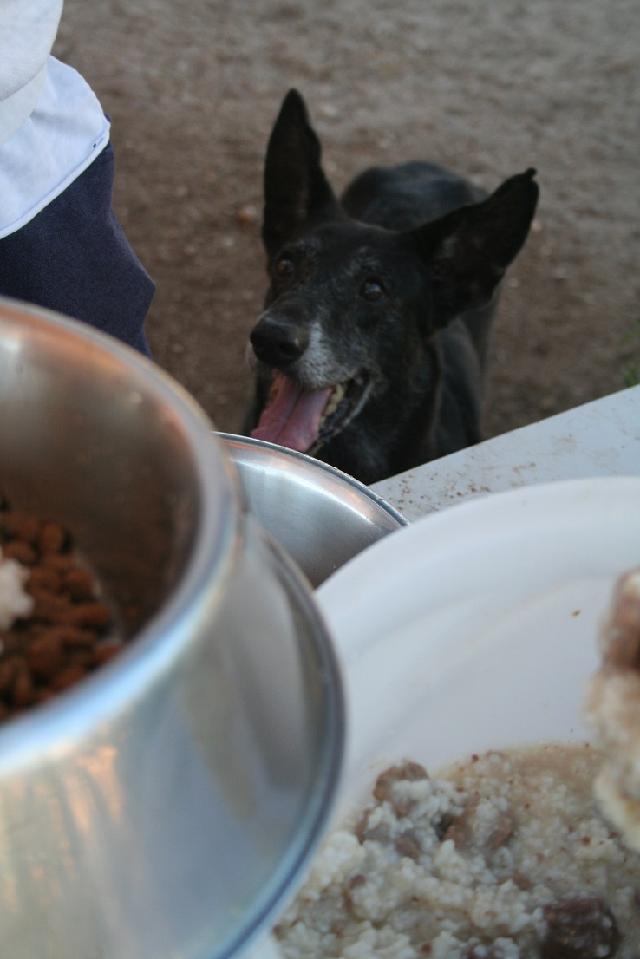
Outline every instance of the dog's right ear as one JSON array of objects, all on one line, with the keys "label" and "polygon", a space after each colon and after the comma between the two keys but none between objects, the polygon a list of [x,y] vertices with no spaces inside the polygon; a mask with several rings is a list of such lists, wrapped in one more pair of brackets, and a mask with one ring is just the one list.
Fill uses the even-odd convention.
[{"label": "dog's right ear", "polygon": [[267,254],[272,257],[284,243],[303,228],[321,220],[340,216],[340,207],[321,167],[321,144],[310,123],[304,100],[297,90],[291,89],[286,95],[271,133],[266,154],[264,174],[264,209],[262,235]]}]

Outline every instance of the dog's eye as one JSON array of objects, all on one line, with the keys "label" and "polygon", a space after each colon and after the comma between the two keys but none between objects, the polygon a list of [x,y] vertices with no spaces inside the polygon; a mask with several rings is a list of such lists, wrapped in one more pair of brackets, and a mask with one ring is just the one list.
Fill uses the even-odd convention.
[{"label": "dog's eye", "polygon": [[360,289],[360,295],[369,302],[375,302],[380,300],[387,294],[384,287],[380,280],[370,277],[364,281]]},{"label": "dog's eye", "polygon": [[290,277],[294,271],[294,264],[292,259],[286,255],[281,255],[276,261],[274,267],[274,271],[277,276],[282,279]]}]

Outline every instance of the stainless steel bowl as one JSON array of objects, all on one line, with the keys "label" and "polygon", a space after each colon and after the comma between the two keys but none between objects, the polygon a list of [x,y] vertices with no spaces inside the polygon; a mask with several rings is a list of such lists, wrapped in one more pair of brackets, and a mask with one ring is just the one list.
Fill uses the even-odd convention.
[{"label": "stainless steel bowl", "polygon": [[314,587],[319,585],[338,568],[374,542],[405,525],[406,521],[393,507],[360,482],[332,467],[307,455],[268,442],[221,432],[221,437],[239,473],[251,510],[262,525],[296,562]]},{"label": "stainless steel bowl", "polygon": [[0,301],[0,491],[16,506],[66,523],[120,611],[124,630],[134,640],[121,656],[60,698],[0,727],[0,926],[3,948],[14,959],[157,959],[161,956],[200,959],[237,955],[264,928],[303,866],[326,822],[336,787],[342,752],[343,708],[340,680],[332,650],[306,583],[239,505],[235,473],[206,419],[186,394],[151,364],[114,341],[51,313]]}]

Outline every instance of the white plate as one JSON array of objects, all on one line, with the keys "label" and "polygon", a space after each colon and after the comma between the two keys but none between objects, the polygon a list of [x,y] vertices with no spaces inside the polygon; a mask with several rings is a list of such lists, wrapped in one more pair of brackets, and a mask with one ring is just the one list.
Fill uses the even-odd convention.
[{"label": "white plate", "polygon": [[581,712],[586,684],[597,663],[597,630],[617,575],[640,562],[640,478],[613,478],[562,482],[496,494],[431,515],[381,541],[343,567],[318,590],[317,597],[335,639],[344,668],[350,719],[348,758],[340,814],[366,794],[376,773],[390,763],[410,757],[433,769],[481,750],[549,740],[568,741],[589,738]]}]

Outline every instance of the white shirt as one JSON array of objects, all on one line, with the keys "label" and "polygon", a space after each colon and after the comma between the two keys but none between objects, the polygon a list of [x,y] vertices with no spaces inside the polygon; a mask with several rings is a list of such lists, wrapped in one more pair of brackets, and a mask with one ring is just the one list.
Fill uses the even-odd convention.
[{"label": "white shirt", "polygon": [[0,239],[23,227],[55,198],[86,169],[107,144],[110,126],[93,91],[77,71],[48,55],[55,38],[62,0],[0,0]]},{"label": "white shirt", "polygon": [[61,15],[63,0],[0,0],[0,144],[7,140],[23,123],[35,106],[44,77],[45,65],[53,45]]}]

